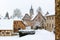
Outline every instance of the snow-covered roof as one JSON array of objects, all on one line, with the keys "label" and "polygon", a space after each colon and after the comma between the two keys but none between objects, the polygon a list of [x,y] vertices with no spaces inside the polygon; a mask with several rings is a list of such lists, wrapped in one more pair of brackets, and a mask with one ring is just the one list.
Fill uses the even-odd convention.
[{"label": "snow-covered roof", "polygon": [[27,19],[25,18],[29,19],[30,18],[29,14],[26,13],[23,18],[23,19]]},{"label": "snow-covered roof", "polygon": [[[32,20],[39,14],[37,13],[35,14],[34,14],[31,20]],[[41,14],[44,19],[45,19],[43,15],[44,14]]]},{"label": "snow-covered roof", "polygon": [[33,20],[36,16],[38,14],[35,14],[33,15],[31,20]]},{"label": "snow-covered roof", "polygon": [[22,18],[14,17],[13,20],[22,20]]},{"label": "snow-covered roof", "polygon": [[56,15],[54,13],[52,14],[50,13],[45,16],[47,16]]},{"label": "snow-covered roof", "polygon": [[1,19],[0,22],[0,30],[13,30],[13,20],[9,19],[11,20],[5,19]]},{"label": "snow-covered roof", "polygon": [[26,21],[22,22],[27,25],[28,25]]}]

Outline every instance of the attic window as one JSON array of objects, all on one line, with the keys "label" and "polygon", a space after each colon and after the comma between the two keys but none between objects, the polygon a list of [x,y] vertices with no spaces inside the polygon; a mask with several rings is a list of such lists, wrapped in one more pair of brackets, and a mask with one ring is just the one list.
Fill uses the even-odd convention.
[{"label": "attic window", "polygon": [[37,18],[40,19],[40,17]]},{"label": "attic window", "polygon": [[36,21],[37,21],[37,20],[36,19]]}]

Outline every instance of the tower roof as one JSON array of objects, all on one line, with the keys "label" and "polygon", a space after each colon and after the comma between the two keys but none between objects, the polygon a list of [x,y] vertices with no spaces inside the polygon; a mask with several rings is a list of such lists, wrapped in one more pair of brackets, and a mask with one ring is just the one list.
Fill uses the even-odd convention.
[{"label": "tower roof", "polygon": [[38,7],[37,11],[40,12],[41,12],[41,7]]},{"label": "tower roof", "polygon": [[31,9],[29,10],[33,10],[33,8],[31,4]]},{"label": "tower roof", "polygon": [[34,11],[32,7],[32,4],[29,12],[30,13],[30,17],[32,17],[34,13]]},{"label": "tower roof", "polygon": [[33,9],[32,6],[31,4],[31,9]]}]

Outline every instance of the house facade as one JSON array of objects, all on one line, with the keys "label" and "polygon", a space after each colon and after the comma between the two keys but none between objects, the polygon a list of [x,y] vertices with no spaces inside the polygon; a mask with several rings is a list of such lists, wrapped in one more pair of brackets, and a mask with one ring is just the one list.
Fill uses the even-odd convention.
[{"label": "house facade", "polygon": [[32,21],[32,24],[34,25],[32,25],[34,29],[37,28],[42,28],[40,29],[45,28],[45,19],[41,13],[39,11],[38,13]]},{"label": "house facade", "polygon": [[55,26],[55,15],[47,15],[46,18],[46,30],[51,31],[53,30],[54,32]]}]

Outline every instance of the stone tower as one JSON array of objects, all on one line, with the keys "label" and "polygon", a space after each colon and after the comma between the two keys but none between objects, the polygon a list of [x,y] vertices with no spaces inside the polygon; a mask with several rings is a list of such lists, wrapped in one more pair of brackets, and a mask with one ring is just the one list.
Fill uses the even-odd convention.
[{"label": "stone tower", "polygon": [[31,19],[33,15],[34,13],[34,11],[31,5],[30,14]]}]

